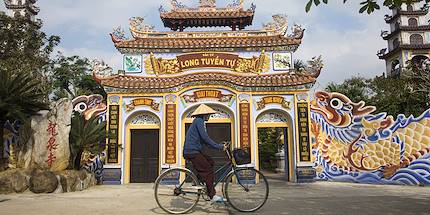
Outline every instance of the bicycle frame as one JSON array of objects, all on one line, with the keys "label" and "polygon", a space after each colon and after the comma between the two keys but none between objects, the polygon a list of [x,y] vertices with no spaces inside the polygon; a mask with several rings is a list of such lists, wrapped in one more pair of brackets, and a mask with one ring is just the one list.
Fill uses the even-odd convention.
[{"label": "bicycle frame", "polygon": [[[232,156],[232,152],[229,148],[226,152],[229,159],[229,161],[221,167],[215,171],[214,175],[218,177],[215,178],[214,186],[216,187],[219,183],[224,182],[230,173],[234,172],[235,175],[238,180],[238,182],[243,188],[247,190],[248,188],[244,186],[241,182],[240,178],[237,173],[236,170],[238,169],[233,154]],[[179,187],[180,188],[186,180],[186,178],[181,184]],[[200,183],[201,183],[200,179],[198,179]],[[190,192],[187,192],[187,193],[191,193]],[[194,193],[195,192],[191,192],[192,193]]]}]

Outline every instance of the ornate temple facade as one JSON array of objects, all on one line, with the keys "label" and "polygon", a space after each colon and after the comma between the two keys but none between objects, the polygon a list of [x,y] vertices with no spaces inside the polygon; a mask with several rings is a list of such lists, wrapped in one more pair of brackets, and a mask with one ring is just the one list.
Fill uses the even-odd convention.
[{"label": "ornate temple facade", "polygon": [[[131,38],[119,27],[110,35],[114,45],[123,56],[123,69],[116,72],[102,62],[94,62],[94,78],[103,85],[108,94],[107,100],[108,110],[107,118],[109,134],[107,152],[107,164],[105,168],[105,180],[124,183],[143,182],[153,182],[160,172],[171,167],[187,165],[182,156],[182,148],[186,131],[193,120],[190,115],[199,104],[207,104],[217,111],[205,125],[209,134],[216,142],[231,141],[234,148],[243,148],[250,152],[252,162],[246,165],[259,168],[258,130],[262,128],[282,128],[284,137],[285,169],[286,179],[293,182],[313,176],[311,156],[309,117],[309,90],[314,84],[322,68],[321,57],[310,60],[308,68],[294,69],[292,55],[303,41],[304,29],[295,24],[289,31],[286,15],[273,15],[273,21],[263,25],[260,30],[244,30],[246,26],[251,25],[256,8],[253,4],[246,10],[243,1],[236,1],[222,8],[216,7],[214,0],[201,0],[198,7],[191,8],[175,0],[171,0],[171,9],[159,8],[161,20],[171,31],[160,32],[146,23],[143,18],[135,17],[130,19]],[[226,159],[224,153],[205,149],[214,158],[217,166]],[[191,29],[191,28],[212,27],[204,31]],[[230,30],[220,30],[216,27],[226,27]]]},{"label": "ornate temple facade", "polygon": [[426,4],[423,5],[420,1],[415,1],[410,5],[404,4],[400,7],[392,9],[392,15],[386,15],[385,18],[386,23],[390,25],[390,31],[381,31],[381,37],[388,42],[388,48],[381,49],[377,54],[379,58],[386,61],[386,74],[389,76],[399,76],[402,70],[407,66],[409,61],[416,63],[420,63],[424,60],[430,58],[430,25],[425,17],[428,13],[429,6]]}]

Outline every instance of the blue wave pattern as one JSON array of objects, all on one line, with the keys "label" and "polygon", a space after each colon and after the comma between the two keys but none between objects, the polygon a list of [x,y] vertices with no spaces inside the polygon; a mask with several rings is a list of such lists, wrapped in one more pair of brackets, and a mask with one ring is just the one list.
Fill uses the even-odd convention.
[{"label": "blue wave pattern", "polygon": [[[328,164],[318,149],[313,149],[312,154],[316,159],[313,167],[324,167],[317,173],[316,180],[323,180],[360,183],[385,184],[418,185],[430,185],[430,154],[427,154],[411,162],[407,167],[399,169],[394,175],[387,179],[383,177],[383,168],[372,172],[352,172],[346,171],[332,164]],[[361,133],[362,131],[361,119],[355,119],[351,126],[346,129],[341,129],[334,127],[325,121],[323,117],[317,113],[311,113],[311,119],[322,126],[322,130],[329,135],[342,141],[348,143],[351,138]],[[386,129],[379,131],[373,136],[363,137],[360,144],[367,144],[391,137],[391,135],[399,129],[407,127],[414,122],[418,122],[426,118],[430,118],[430,109],[415,119],[413,116],[407,117],[403,115],[399,115],[393,125]],[[400,159],[404,158],[405,144],[398,136],[392,136],[392,142],[400,145]],[[372,121],[382,119],[386,117],[385,113],[374,115],[370,115],[363,117],[368,121]],[[313,142],[315,142],[315,138],[312,138]]]}]

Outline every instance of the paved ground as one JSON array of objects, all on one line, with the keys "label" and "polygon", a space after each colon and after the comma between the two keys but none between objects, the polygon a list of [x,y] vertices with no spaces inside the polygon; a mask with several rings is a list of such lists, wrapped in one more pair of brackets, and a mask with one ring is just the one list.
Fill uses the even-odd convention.
[{"label": "paved ground", "polygon": [[[310,214],[393,214],[430,214],[430,187],[391,186],[320,182],[309,184],[291,184],[281,181],[271,179],[270,184],[270,195],[267,204],[255,214]],[[116,214],[130,215],[165,214],[156,205],[151,184],[135,184],[126,186],[110,185],[98,186],[81,192],[58,194],[51,194],[37,195],[28,193],[9,195],[0,195],[0,215],[7,215],[50,215],[101,214],[105,215]],[[201,201],[193,214],[241,214],[224,206],[214,206]]]}]

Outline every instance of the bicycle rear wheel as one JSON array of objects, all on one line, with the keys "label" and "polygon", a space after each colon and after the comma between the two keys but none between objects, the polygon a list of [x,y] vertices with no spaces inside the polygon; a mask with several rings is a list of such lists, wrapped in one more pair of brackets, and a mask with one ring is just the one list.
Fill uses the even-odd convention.
[{"label": "bicycle rear wheel", "polygon": [[200,186],[198,181],[196,177],[193,173],[186,169],[178,168],[174,168],[166,171],[159,176],[156,181],[154,189],[154,193],[156,201],[160,208],[169,213],[174,214],[179,214],[186,213],[193,209],[198,202],[203,188]]},{"label": "bicycle rear wheel", "polygon": [[267,180],[263,174],[257,170],[253,168],[240,168],[230,173],[226,180],[225,189],[225,194],[228,201],[233,208],[241,212],[251,212],[255,211],[259,209],[264,205],[267,200],[269,192],[269,186]]}]

